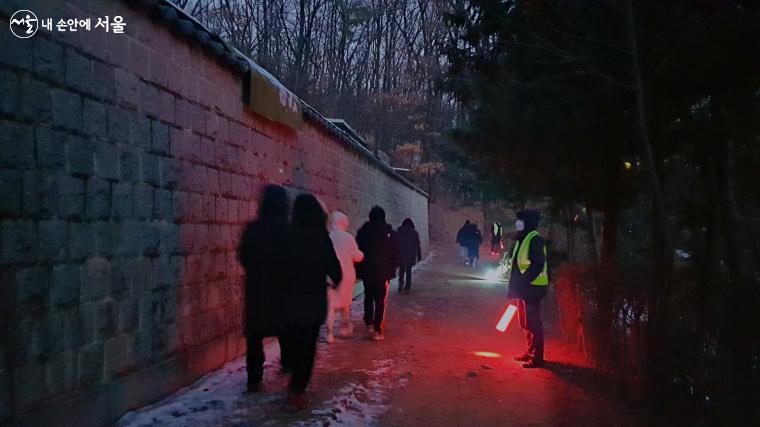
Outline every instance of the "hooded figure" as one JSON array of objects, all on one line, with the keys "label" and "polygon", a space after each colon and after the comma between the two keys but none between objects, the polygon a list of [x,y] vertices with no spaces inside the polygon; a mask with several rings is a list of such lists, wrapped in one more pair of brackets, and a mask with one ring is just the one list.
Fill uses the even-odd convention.
[{"label": "hooded figure", "polygon": [[[512,253],[508,297],[517,300],[519,321],[525,333],[527,347],[525,353],[515,357],[515,360],[527,362],[522,367],[531,368],[542,366],[544,360],[544,340],[540,304],[547,291],[548,277],[546,273],[546,252],[545,243],[537,231],[540,215],[537,211],[525,210],[518,213],[515,225],[517,230],[516,245]],[[523,264],[527,261],[529,265],[522,272],[519,263],[520,254],[527,252],[527,260],[523,259]],[[526,251],[521,245],[530,244]]]},{"label": "hooded figure", "polygon": [[470,221],[466,220],[462,227],[458,230],[456,237],[456,241],[460,248],[460,255],[465,263],[466,265],[468,262],[468,255],[467,242],[469,239],[469,234],[471,230],[470,225]]},{"label": "hooded figure", "polygon": [[393,230],[390,225],[386,223],[384,210],[378,206],[374,206],[369,213],[369,221],[364,223],[357,233],[357,241],[359,248],[364,254],[365,258],[358,266],[357,273],[364,282],[365,295],[364,306],[364,321],[374,340],[383,340],[383,322],[388,282],[395,274],[395,258],[393,252]]},{"label": "hooded figure", "polygon": [[330,237],[342,270],[342,279],[336,289],[328,288],[328,306],[327,325],[328,333],[327,340],[329,344],[334,341],[333,328],[337,312],[341,311],[342,332],[345,336],[351,334],[352,328],[350,313],[354,286],[356,282],[356,274],[354,263],[363,261],[364,255],[359,249],[354,237],[348,232],[349,224],[348,216],[337,210],[332,212],[331,219]]},{"label": "hooded figure", "polygon": [[[523,299],[542,299],[547,289],[543,286],[534,286],[530,283],[542,272],[545,259],[544,250],[544,241],[540,235],[531,239],[528,255],[528,259],[531,261],[530,266],[525,272],[520,272],[520,268],[514,268],[514,259],[509,282],[509,297]],[[531,210],[518,211],[516,224],[523,224],[518,227],[515,238],[518,249],[527,235],[533,231],[537,230],[540,219],[540,215],[537,211]]]},{"label": "hooded figure", "polygon": [[262,338],[270,336],[278,336],[282,350],[281,361],[284,369],[288,369],[289,361],[282,331],[284,320],[282,314],[281,295],[284,279],[289,268],[290,228],[288,221],[289,208],[287,194],[284,188],[274,185],[269,185],[263,189],[257,218],[246,226],[242,236],[238,254],[239,260],[245,271],[245,307],[244,318],[248,349],[246,356],[249,391],[257,391],[263,375],[264,354],[262,344]]},{"label": "hooded figure", "polygon": [[422,257],[419,235],[415,229],[413,221],[409,218],[406,218],[396,232],[395,239],[395,249],[399,267],[399,292],[403,291],[408,294],[410,291],[412,275],[412,268]]},{"label": "hooded figure", "polygon": [[465,234],[465,239],[467,250],[467,256],[469,265],[475,267],[479,258],[479,252],[480,246],[483,241],[481,231],[475,223],[469,223],[468,230]]},{"label": "hooded figure", "polygon": [[326,227],[326,214],[317,199],[312,194],[301,194],[294,201],[291,232],[290,258],[292,262],[289,266],[283,291],[287,342],[293,372],[289,386],[289,402],[300,409],[305,405],[304,394],[312,372],[320,326],[325,320],[327,312],[327,296],[328,276],[334,285],[342,281],[341,268]]}]

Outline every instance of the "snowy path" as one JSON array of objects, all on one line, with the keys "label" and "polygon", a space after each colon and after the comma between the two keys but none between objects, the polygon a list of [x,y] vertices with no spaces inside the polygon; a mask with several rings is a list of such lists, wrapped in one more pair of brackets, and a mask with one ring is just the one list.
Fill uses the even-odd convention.
[{"label": "snowy path", "polygon": [[[245,357],[238,358],[156,404],[125,414],[116,424],[120,427],[126,427],[212,425],[260,425],[264,426],[289,425],[305,426],[330,424],[359,425],[371,425],[376,423],[380,415],[386,412],[390,390],[404,386],[409,380],[403,376],[394,379],[390,375],[395,359],[370,358],[362,365],[353,367],[336,360],[350,350],[349,346],[356,341],[363,341],[369,347],[378,344],[367,340],[362,321],[363,306],[362,298],[358,297],[353,302],[351,315],[356,331],[353,337],[342,339],[328,346],[324,341],[325,332],[323,327],[311,389],[316,389],[322,377],[330,377],[337,367],[344,369],[346,381],[319,403],[315,404],[313,395],[311,411],[300,414],[289,414],[282,410],[284,404],[287,376],[279,373],[279,345],[274,338],[265,345],[265,392],[257,394],[244,393],[246,382]],[[435,256],[435,251],[431,251],[427,258],[414,267],[414,274],[418,275],[429,267]],[[396,292],[389,292],[389,305],[397,296]],[[397,278],[391,282],[391,289],[396,290]],[[326,393],[315,393],[320,397]]]},{"label": "snowy path", "polygon": [[231,362],[158,404],[124,415],[117,426],[260,426],[389,425],[397,426],[514,425],[635,425],[631,411],[611,402],[605,395],[604,382],[589,370],[575,366],[576,361],[550,336],[547,342],[547,357],[552,363],[544,370],[523,370],[511,357],[522,349],[522,335],[514,323],[503,335],[494,328],[505,302],[503,286],[483,280],[483,272],[459,265],[453,251],[443,250],[433,259],[429,258],[416,273],[411,295],[399,295],[393,282],[389,295],[385,341],[373,343],[363,331],[361,299],[354,302],[352,313],[356,334],[330,345],[320,342],[314,375],[309,391],[311,402],[309,410],[291,414],[283,409],[287,377],[279,373],[279,349],[275,340],[266,347],[265,391],[257,394],[243,393],[246,381],[244,358]]}]

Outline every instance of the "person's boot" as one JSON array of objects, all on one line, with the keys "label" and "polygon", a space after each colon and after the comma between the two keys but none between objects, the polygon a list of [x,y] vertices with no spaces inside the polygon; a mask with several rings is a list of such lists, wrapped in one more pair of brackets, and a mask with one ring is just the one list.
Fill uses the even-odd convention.
[{"label": "person's boot", "polygon": [[375,341],[380,341],[384,340],[384,336],[381,332],[377,332],[373,335],[372,339]]},{"label": "person's boot", "polygon": [[341,328],[341,335],[345,337],[350,337],[353,333],[353,327],[350,323],[349,325],[343,328]]},{"label": "person's boot", "polygon": [[257,393],[261,391],[262,387],[261,381],[255,381],[253,382],[248,382],[247,385],[247,392],[250,393]]},{"label": "person's boot", "polygon": [[522,367],[527,369],[544,367],[543,366],[544,364],[543,360],[533,359],[531,359],[531,360],[523,364]]},{"label": "person's boot", "polygon": [[289,392],[287,400],[288,406],[296,411],[300,411],[306,408],[307,404],[308,403],[304,393]]},{"label": "person's boot", "polygon": [[519,356],[515,356],[514,359],[516,361],[522,362],[526,362],[532,360],[532,356],[529,354],[527,353],[525,353]]}]

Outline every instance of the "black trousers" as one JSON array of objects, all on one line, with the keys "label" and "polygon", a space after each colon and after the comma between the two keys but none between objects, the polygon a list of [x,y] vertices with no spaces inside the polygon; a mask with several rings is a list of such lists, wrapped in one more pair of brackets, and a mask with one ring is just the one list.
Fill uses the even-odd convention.
[{"label": "black trousers", "polygon": [[412,282],[412,271],[413,263],[402,263],[399,267],[399,292],[403,289],[409,290],[411,286]]},{"label": "black trousers", "polygon": [[248,335],[247,340],[246,366],[248,377],[248,384],[255,384],[261,382],[263,375],[263,366],[265,361],[265,357],[263,349],[263,337],[260,336]]},{"label": "black trousers", "polygon": [[530,300],[518,299],[518,315],[520,324],[525,334],[527,347],[525,352],[532,356],[535,361],[544,361],[544,342],[543,327],[540,314],[540,305],[541,299],[528,299]]},{"label": "black trousers", "polygon": [[364,280],[364,323],[367,325],[373,325],[377,332],[382,333],[385,310],[387,291],[387,281],[375,282]]},{"label": "black trousers", "polygon": [[[254,384],[260,382],[263,376],[265,357],[263,349],[263,341],[265,337],[261,336],[247,336],[246,366],[248,377],[248,384]],[[277,336],[281,351],[280,359],[282,367],[290,367],[292,363],[288,360],[289,356],[289,352],[288,337],[283,333]]]},{"label": "black trousers", "polygon": [[287,345],[289,362],[292,369],[292,375],[290,380],[289,389],[291,393],[302,393],[306,390],[312,374],[316,352],[317,341],[321,324],[302,325],[296,324],[292,324],[287,327]]}]

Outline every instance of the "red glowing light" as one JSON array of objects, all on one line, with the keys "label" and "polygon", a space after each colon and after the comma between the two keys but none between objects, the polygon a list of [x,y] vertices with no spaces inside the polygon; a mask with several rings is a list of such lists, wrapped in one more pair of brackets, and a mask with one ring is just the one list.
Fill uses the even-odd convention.
[{"label": "red glowing light", "polygon": [[483,351],[474,351],[473,354],[477,356],[488,358],[500,358],[501,356],[499,353]]},{"label": "red glowing light", "polygon": [[517,311],[516,305],[509,304],[501,318],[497,324],[496,329],[502,332],[505,332],[511,321]]}]

